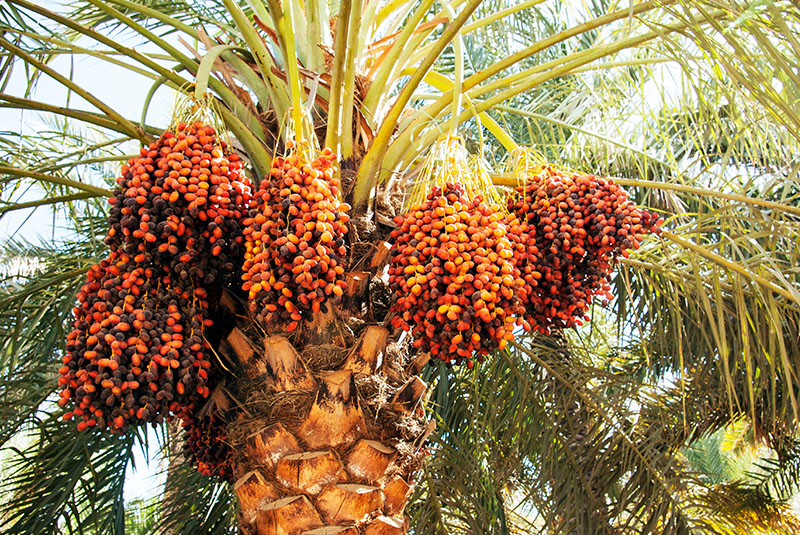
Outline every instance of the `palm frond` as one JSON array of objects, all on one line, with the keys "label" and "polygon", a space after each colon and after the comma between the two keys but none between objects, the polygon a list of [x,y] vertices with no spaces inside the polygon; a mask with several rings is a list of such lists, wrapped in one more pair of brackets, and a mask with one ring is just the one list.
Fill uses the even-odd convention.
[{"label": "palm frond", "polygon": [[126,504],[125,517],[125,533],[132,535],[150,535],[157,532],[157,527],[159,522],[158,513],[158,509],[160,505],[160,497],[157,496],[149,499],[144,499],[138,498]]},{"label": "palm frond", "polygon": [[764,392],[776,405],[770,410],[796,418],[797,406],[795,395],[798,373],[795,365],[798,355],[797,326],[800,321],[793,256],[798,231],[796,216],[770,213],[755,207],[742,208],[706,200],[686,205],[685,219],[692,221],[665,234],[665,239],[650,241],[634,259],[622,261],[617,283],[617,312],[623,321],[622,330],[630,339],[642,340],[644,350],[663,365],[679,374],[687,373],[690,368],[703,368],[719,359],[729,392],[733,393],[735,383],[747,384],[747,401],[733,401],[751,406]]},{"label": "palm frond", "polygon": [[237,501],[230,486],[216,479],[201,475],[190,461],[183,456],[181,443],[182,433],[178,425],[168,425],[167,439],[162,449],[162,455],[168,462],[166,482],[162,501],[158,513],[158,524],[164,532],[182,535],[200,534],[205,535],[220,535],[237,533],[236,526]]},{"label": "palm frond", "polygon": [[56,375],[66,334],[69,330],[76,293],[85,280],[85,272],[98,258],[102,246],[101,235],[103,222],[88,217],[83,220],[83,234],[75,241],[67,239],[59,243],[44,243],[38,246],[25,242],[5,242],[0,257],[4,273],[0,291],[0,445],[4,444],[34,416],[48,397],[57,388]]},{"label": "palm frond", "polygon": [[132,450],[139,441],[133,433],[123,438],[101,434],[90,434],[78,432],[74,424],[60,420],[60,410],[44,417],[32,431],[33,442],[26,450],[15,450],[10,463],[12,474],[3,484],[3,502],[0,506],[0,514],[4,519],[4,534],[57,533],[74,534],[83,533],[109,533],[123,535],[125,526],[123,494],[125,470],[132,458]]},{"label": "palm frond", "polygon": [[791,499],[800,488],[800,449],[796,444],[791,448],[785,450],[780,457],[761,459],[749,474],[747,484],[762,493],[777,501],[783,501]]},{"label": "palm frond", "polygon": [[[607,370],[595,343],[536,338],[483,364],[490,380],[481,380],[469,373],[430,372],[428,379],[437,383],[431,399],[439,427],[431,448],[433,454],[418,484],[416,505],[412,509],[412,523],[421,533],[507,533],[517,529],[526,532],[616,533],[623,531],[671,533],[733,533],[763,525],[792,526],[790,517],[779,519],[784,506],[763,494],[761,501],[728,497],[730,508],[720,506],[724,488],[715,486],[715,474],[681,460],[679,452],[697,436],[722,427],[739,416],[729,414],[723,386],[700,381],[684,386],[665,389],[634,380],[635,373]],[[708,403],[709,393],[720,392],[716,402]],[[739,508],[734,514],[732,502],[738,499]],[[617,350],[608,345],[609,356]],[[607,361],[621,363],[617,357]]]}]

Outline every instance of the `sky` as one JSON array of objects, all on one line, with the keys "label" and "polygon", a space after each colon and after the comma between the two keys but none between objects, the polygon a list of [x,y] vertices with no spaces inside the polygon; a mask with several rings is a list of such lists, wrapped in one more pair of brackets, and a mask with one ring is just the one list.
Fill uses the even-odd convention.
[{"label": "sky", "polygon": [[[80,87],[89,88],[91,93],[128,119],[138,123],[146,96],[152,84],[151,80],[123,68],[90,56],[60,57],[55,58],[48,66],[66,76],[70,76]],[[13,235],[27,239],[39,237],[52,239],[54,226],[52,215],[48,209],[12,211],[0,219],[0,239],[6,240]],[[92,105],[74,94],[70,94],[64,86],[49,76],[42,75],[29,98],[49,104],[82,109],[89,111],[98,111]],[[48,121],[52,121],[53,115],[27,110],[0,108],[0,122],[8,130],[23,133],[47,129]],[[147,116],[148,124],[167,127],[175,101],[174,91],[162,86],[154,95]],[[10,83],[4,92],[24,98],[27,84],[21,62],[17,62]],[[117,35],[118,40],[143,52],[156,51],[152,45],[142,46],[130,40],[130,36]],[[33,187],[22,200],[33,200],[41,197],[41,192]],[[82,37],[76,44],[88,47],[91,40]]]}]

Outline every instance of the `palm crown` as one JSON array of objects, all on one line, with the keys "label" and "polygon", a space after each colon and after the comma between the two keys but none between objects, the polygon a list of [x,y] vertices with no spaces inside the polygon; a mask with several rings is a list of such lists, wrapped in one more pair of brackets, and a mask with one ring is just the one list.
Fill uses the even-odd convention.
[{"label": "palm crown", "polygon": [[[523,334],[473,369],[422,368],[437,429],[428,439],[429,460],[421,466],[407,513],[414,533],[688,533],[795,532],[796,522],[785,506],[800,477],[797,437],[800,296],[795,268],[799,208],[796,183],[800,117],[796,110],[799,9],[790,2],[664,1],[575,5],[558,2],[459,1],[275,0],[177,2],[86,0],[46,7],[26,0],[10,0],[0,6],[0,101],[6,114],[40,112],[46,129],[1,132],[2,213],[52,209],[68,230],[59,239],[35,243],[11,237],[2,246],[8,274],[0,291],[0,442],[8,453],[2,517],[8,533],[122,533],[135,528],[123,502],[124,475],[135,450],[148,445],[146,428],[133,428],[121,436],[76,430],[57,405],[57,374],[75,300],[90,266],[106,256],[107,199],[118,166],[160,135],[165,126],[148,124],[148,109],[167,88],[183,97],[174,122],[200,108],[240,155],[254,184],[271,173],[274,158],[296,142],[302,147],[334,149],[339,158],[343,200],[353,205],[349,217],[379,229],[351,238],[352,272],[367,268],[403,209],[404,196],[418,197],[435,181],[423,163],[441,136],[458,134],[469,151],[482,157],[483,174],[471,186],[488,198],[502,198],[502,189],[517,186],[547,162],[615,177],[636,202],[665,219],[662,232],[616,263],[611,307],[593,307],[591,324],[544,334]],[[155,428],[169,465],[164,495],[144,512],[171,533],[234,532],[242,489],[200,474],[182,455],[180,431],[164,423]],[[749,478],[723,482],[695,469],[685,447],[736,422],[771,451]],[[99,86],[78,83],[65,62],[89,57],[150,85],[141,110],[115,109],[97,97]],[[350,309],[351,319],[381,322],[388,306],[371,286]],[[67,90],[66,104],[56,104],[36,91],[46,78]],[[227,395],[210,396],[222,414],[241,401],[230,384]],[[238,352],[219,348],[219,364],[235,369]],[[389,380],[391,389],[407,383],[405,374]],[[239,323],[236,332],[257,336]],[[239,512],[242,530],[253,529]]]}]

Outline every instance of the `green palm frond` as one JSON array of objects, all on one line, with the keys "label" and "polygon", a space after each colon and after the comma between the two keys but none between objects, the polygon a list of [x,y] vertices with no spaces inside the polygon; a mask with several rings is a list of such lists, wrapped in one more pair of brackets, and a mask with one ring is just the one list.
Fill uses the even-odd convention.
[{"label": "green palm frond", "polygon": [[132,535],[150,535],[156,532],[159,523],[158,510],[161,501],[160,496],[156,496],[148,499],[137,498],[128,502],[125,506],[125,533]]},{"label": "green palm frond", "polygon": [[100,257],[102,224],[100,219],[83,218],[80,238],[76,242],[68,238],[60,243],[44,243],[39,246],[24,242],[5,242],[0,255],[4,273],[0,294],[0,402],[0,445],[4,444],[17,432],[21,430],[28,419],[33,417],[51,393],[57,389],[56,373],[61,357],[62,345],[72,319],[72,310],[76,293],[85,280],[86,270]]},{"label": "green palm frond", "polygon": [[467,372],[454,375],[443,367],[431,371],[429,379],[436,382],[432,395],[433,409],[437,424],[437,438],[430,446],[432,455],[423,472],[412,513],[412,523],[420,533],[509,533],[513,526],[533,526],[530,519],[510,505],[513,497],[525,493],[525,487],[520,485],[530,467],[525,465],[536,455],[544,421],[540,406],[534,402],[534,395],[501,358],[483,363],[490,369],[491,381],[481,380],[477,372]]},{"label": "green palm frond", "polygon": [[4,534],[57,533],[73,534],[84,533],[100,533],[124,534],[125,526],[123,492],[125,471],[133,455],[132,451],[138,441],[135,433],[124,437],[79,433],[71,422],[60,422],[60,410],[45,417],[30,431],[33,441],[26,450],[15,450],[10,463],[13,475],[3,482],[3,502],[0,506],[0,517],[4,518]]},{"label": "green palm frond", "polygon": [[746,405],[751,406],[765,391],[776,404],[772,410],[796,417],[797,405],[794,392],[797,378],[798,345],[796,338],[798,315],[794,251],[798,233],[796,216],[765,211],[754,207],[723,206],[706,200],[703,205],[685,203],[686,212],[675,219],[692,221],[665,232],[663,239],[650,241],[635,258],[623,261],[617,283],[617,313],[624,322],[622,330],[643,343],[643,350],[677,373],[704,366],[719,359],[729,390],[733,393],[735,381],[747,384]]},{"label": "green palm frond", "polygon": [[800,522],[785,501],[776,500],[752,487],[734,483],[718,485],[698,497],[703,506],[704,522],[708,527],[706,532],[735,535],[747,530],[751,533],[795,533],[800,527]]},{"label": "green palm frond", "polygon": [[[131,7],[117,3],[117,8],[120,12],[148,28],[157,31],[161,37],[177,30],[165,26],[161,23],[145,15],[134,7],[138,6],[155,10],[160,13],[190,27],[207,29],[219,27],[225,19],[227,12],[221,3],[213,2],[189,2],[181,0],[136,0]],[[75,3],[74,10],[70,13],[70,17],[90,28],[101,28],[106,25],[115,23],[116,19],[98,6],[89,2]]]},{"label": "green palm frond", "polygon": [[126,504],[125,519],[125,533],[132,535],[150,535],[157,532],[157,527],[159,523],[158,513],[160,506],[160,497],[157,496],[149,499],[144,499],[138,498]]},{"label": "green palm frond", "polygon": [[[431,449],[433,454],[419,483],[411,521],[420,533],[466,533],[561,532],[615,533],[622,528],[646,533],[658,526],[658,533],[736,532],[759,523],[781,525],[776,512],[785,512],[781,505],[764,494],[761,501],[741,501],[737,515],[719,514],[715,497],[722,501],[723,490],[712,485],[715,474],[698,472],[698,467],[681,462],[677,454],[698,432],[718,428],[730,419],[718,417],[719,406],[705,408],[708,386],[659,391],[587,363],[587,356],[581,346],[564,346],[564,341],[540,339],[526,342],[503,358],[481,364],[491,370],[486,381],[471,374],[430,373],[437,386],[431,398],[439,426]],[[686,416],[698,414],[687,428]]]},{"label": "green palm frond", "polygon": [[158,524],[163,532],[178,535],[202,534],[207,535],[220,535],[236,533],[236,514],[238,510],[237,502],[231,487],[227,484],[200,474],[192,463],[182,455],[181,434],[177,425],[167,425],[168,431],[162,452],[164,459],[168,461],[167,475],[163,498],[158,513]]},{"label": "green palm frond", "polygon": [[800,452],[798,447],[795,443],[792,448],[783,451],[781,457],[763,459],[759,461],[749,475],[748,484],[753,487],[776,500],[789,500],[800,490]]}]

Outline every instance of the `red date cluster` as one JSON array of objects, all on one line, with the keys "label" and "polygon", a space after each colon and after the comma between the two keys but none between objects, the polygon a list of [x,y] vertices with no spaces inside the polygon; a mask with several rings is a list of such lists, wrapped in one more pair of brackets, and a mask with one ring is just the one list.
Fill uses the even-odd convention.
[{"label": "red date cluster", "polygon": [[190,415],[182,419],[182,425],[185,435],[184,455],[194,463],[201,474],[208,476],[216,476],[225,481],[231,482],[233,478],[232,461],[233,451],[226,441],[226,423],[219,417],[212,413],[203,417],[196,415]]},{"label": "red date cluster", "polygon": [[218,289],[227,275],[235,271],[245,248],[241,225],[250,203],[250,187],[237,154],[231,154],[213,128],[197,122],[179,125],[143,149],[123,167],[114,196],[110,199],[109,228],[105,241],[111,251],[109,257],[89,270],[87,281],[78,294],[72,331],[68,337],[59,379],[62,406],[73,406],[63,417],[77,419],[79,430],[94,427],[124,433],[130,426],[177,417],[184,420],[190,436],[205,432],[195,414],[209,394],[214,377],[204,333],[212,323],[208,317],[210,289]]},{"label": "red date cluster", "polygon": [[659,220],[657,216],[634,205],[624,190],[612,180],[591,175],[573,174],[546,167],[539,173],[530,177],[508,197],[508,210],[512,214],[508,223],[509,235],[514,243],[514,258],[524,281],[526,318],[536,331],[545,333],[578,325],[588,318],[588,308],[598,294],[611,298],[609,282],[614,260],[619,255],[627,256],[630,248],[636,249],[647,232],[658,232]]},{"label": "red date cluster", "polygon": [[74,408],[64,416],[78,419],[78,430],[96,426],[123,433],[129,426],[145,422],[160,422],[167,416],[189,414],[201,399],[210,395],[207,384],[210,365],[204,351],[203,329],[210,321],[203,318],[207,306],[205,290],[185,286],[160,270],[136,265],[127,254],[117,251],[89,270],[86,284],[79,291],[73,330],[67,337],[67,352],[60,370],[61,405],[74,404]]}]

